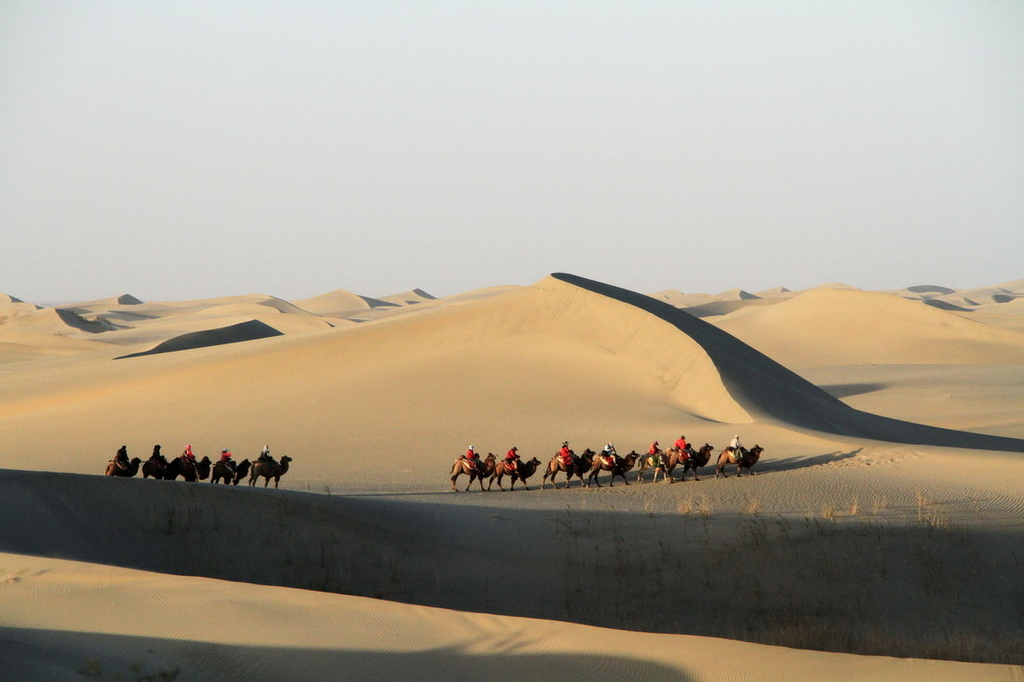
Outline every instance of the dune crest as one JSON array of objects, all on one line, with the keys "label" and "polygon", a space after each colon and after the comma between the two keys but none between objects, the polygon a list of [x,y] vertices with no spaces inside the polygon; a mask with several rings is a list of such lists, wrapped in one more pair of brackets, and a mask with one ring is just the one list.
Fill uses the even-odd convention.
[{"label": "dune crest", "polygon": [[637,307],[669,323],[698,343],[711,359],[733,398],[751,414],[786,424],[832,434],[903,443],[1020,452],[1024,452],[1024,440],[944,429],[905,422],[855,410],[733,336],[661,301],[622,288],[559,272],[554,278]]}]

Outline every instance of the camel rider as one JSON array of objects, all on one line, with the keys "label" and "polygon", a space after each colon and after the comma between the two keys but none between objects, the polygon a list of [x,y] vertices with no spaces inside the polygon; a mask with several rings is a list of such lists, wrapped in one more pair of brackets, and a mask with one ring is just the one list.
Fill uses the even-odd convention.
[{"label": "camel rider", "polygon": [[733,437],[730,443],[729,447],[733,450],[734,456],[736,460],[741,460],[743,457],[743,452],[741,448],[740,438],[738,434]]},{"label": "camel rider", "polygon": [[258,458],[258,461],[267,462],[274,461],[270,453],[269,445],[264,445],[262,450]]},{"label": "camel rider", "polygon": [[615,464],[615,458],[617,455],[614,444],[610,442],[605,445],[602,451],[602,455],[605,459],[606,463],[610,466]]},{"label": "camel rider", "polygon": [[[181,455],[186,459],[195,462],[195,457],[193,453],[191,444],[187,444],[185,449]],[[156,454],[156,452],[153,453]]]},{"label": "camel rider", "polygon": [[648,452],[650,466],[659,467],[662,465],[662,458],[663,452],[660,448],[659,441],[654,441],[650,446]]},{"label": "camel rider", "polygon": [[113,460],[119,467],[125,470],[129,469],[129,460],[126,445],[122,445],[118,450]]},{"label": "camel rider", "polygon": [[685,435],[681,435],[674,444],[674,446],[680,453],[681,458],[685,459],[689,458],[690,447],[686,439]]},{"label": "camel rider", "polygon": [[564,441],[559,451],[560,456],[565,467],[573,466],[573,453],[569,446],[568,441]]},{"label": "camel rider", "polygon": [[475,468],[479,460],[479,457],[475,450],[473,445],[470,445],[466,453],[463,458],[467,460],[472,468]]},{"label": "camel rider", "polygon": [[231,459],[232,455],[228,449],[222,449],[221,453],[220,462],[229,467],[233,472],[235,469],[235,462]]},{"label": "camel rider", "polygon": [[519,460],[519,456],[517,452],[518,448],[513,446],[507,453],[505,459],[507,471],[518,471]]}]

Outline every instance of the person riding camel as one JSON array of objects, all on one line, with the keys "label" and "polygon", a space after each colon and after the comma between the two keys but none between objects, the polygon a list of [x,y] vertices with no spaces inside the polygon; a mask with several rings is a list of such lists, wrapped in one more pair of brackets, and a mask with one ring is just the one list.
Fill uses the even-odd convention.
[{"label": "person riding camel", "polygon": [[126,445],[122,445],[118,450],[113,460],[121,469],[128,470],[130,465]]},{"label": "person riding camel", "polygon": [[505,459],[506,469],[511,472],[517,472],[520,458],[517,452],[518,448],[513,446],[507,453]]},{"label": "person riding camel", "polygon": [[615,447],[613,443],[609,442],[602,450],[602,456],[604,457],[606,465],[613,466],[615,463],[617,454]]},{"label": "person riding camel", "polygon": [[470,445],[466,453],[463,458],[467,460],[469,464],[472,468],[475,468],[479,460],[479,457],[475,450],[473,445]]},{"label": "person riding camel", "polygon": [[222,449],[220,458],[220,462],[224,464],[234,471],[235,468],[235,462],[231,459],[233,454],[227,449]]},{"label": "person riding camel", "polygon": [[572,466],[574,460],[572,451],[569,447],[568,441],[564,441],[559,451],[559,454],[562,460],[564,466],[568,467]]},{"label": "person riding camel", "polygon": [[663,452],[660,448],[659,441],[654,441],[650,446],[648,452],[650,465],[654,467],[661,467],[662,463],[662,458]]},{"label": "person riding camel", "polygon": [[258,458],[258,461],[267,462],[273,461],[270,451],[269,446],[265,444]]},{"label": "person riding camel", "polygon": [[[184,458],[191,461],[191,462],[195,462],[195,457],[193,453],[191,444],[187,444],[185,449],[182,454]],[[156,451],[153,452],[156,454]]]},{"label": "person riding camel", "polygon": [[737,461],[742,460],[743,456],[743,452],[741,444],[739,435],[738,434],[733,437],[730,443],[729,448],[733,450],[734,456]]},{"label": "person riding camel", "polygon": [[675,441],[674,446],[680,453],[680,457],[685,460],[689,458],[690,447],[686,439],[685,435],[682,435]]}]

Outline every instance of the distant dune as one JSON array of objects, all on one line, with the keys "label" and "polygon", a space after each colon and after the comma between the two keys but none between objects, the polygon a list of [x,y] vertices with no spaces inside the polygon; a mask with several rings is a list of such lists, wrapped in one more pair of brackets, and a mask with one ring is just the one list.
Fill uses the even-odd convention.
[{"label": "distant dune", "polygon": [[165,341],[148,351],[141,352],[120,356],[115,359],[123,359],[163,353],[174,352],[227,344],[237,343],[276,336],[280,336],[281,332],[258,320],[253,320],[226,327],[185,334]]}]

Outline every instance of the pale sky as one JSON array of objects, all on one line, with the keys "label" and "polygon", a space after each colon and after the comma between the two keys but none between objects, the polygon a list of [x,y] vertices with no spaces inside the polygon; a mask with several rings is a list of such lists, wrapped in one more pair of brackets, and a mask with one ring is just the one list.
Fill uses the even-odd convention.
[{"label": "pale sky", "polygon": [[86,300],[128,293],[153,302],[260,292],[295,300],[340,288],[375,297],[419,287],[439,297],[499,284],[531,284],[551,272],[565,271],[643,292],[802,289],[836,281],[871,290],[930,284],[967,288],[1024,278],[1024,1],[1005,0],[835,2],[537,1],[200,2],[0,0],[0,292],[35,302]]}]

